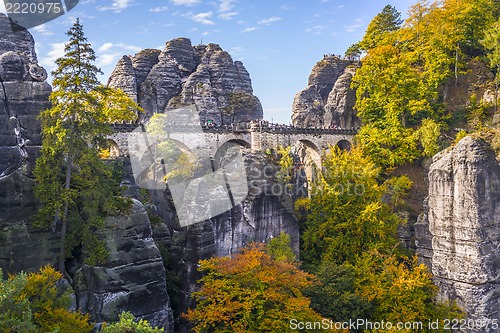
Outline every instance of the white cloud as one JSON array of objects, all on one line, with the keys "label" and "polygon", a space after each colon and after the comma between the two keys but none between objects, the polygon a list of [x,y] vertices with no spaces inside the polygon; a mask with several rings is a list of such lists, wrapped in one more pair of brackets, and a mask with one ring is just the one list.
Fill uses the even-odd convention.
[{"label": "white cloud", "polygon": [[39,63],[49,71],[56,68],[55,60],[65,55],[65,43],[52,43],[54,44],[50,44],[51,50],[44,56],[40,59]]},{"label": "white cloud", "polygon": [[119,49],[125,51],[127,51],[138,52],[142,50],[142,48],[132,45],[128,45],[123,43],[114,44],[110,42],[107,42],[100,46],[97,50],[99,52],[105,52],[109,51],[113,49]]},{"label": "white cloud", "polygon": [[100,47],[99,46],[98,52],[105,52],[111,49],[114,45],[114,44],[109,42],[104,44]]},{"label": "white cloud", "polygon": [[136,53],[142,50],[142,48],[132,45],[125,44],[121,43],[115,44],[108,42],[100,46],[97,50],[97,65],[101,67],[107,66],[109,65],[116,64],[119,58],[126,54],[132,53]]},{"label": "white cloud", "polygon": [[268,25],[275,22],[282,20],[282,18],[280,17],[275,16],[265,19],[262,20],[257,23],[260,24]]},{"label": "white cloud", "polygon": [[219,6],[219,12],[226,12],[231,11],[234,6],[234,4],[235,0],[221,0]]},{"label": "white cloud", "polygon": [[35,32],[45,36],[49,36],[54,34],[54,32],[50,30],[47,29],[47,25],[46,24],[42,24],[42,25],[37,26],[32,29],[35,31]]},{"label": "white cloud", "polygon": [[149,12],[158,13],[164,12],[168,10],[168,7],[166,6],[161,6],[159,7],[151,8],[149,11]]},{"label": "white cloud", "polygon": [[245,33],[254,31],[258,29],[257,27],[248,27],[239,32],[241,33]]},{"label": "white cloud", "polygon": [[210,18],[211,18],[213,14],[210,10],[210,12],[200,13],[197,14],[192,16],[191,19],[194,20],[194,21],[202,24],[211,25],[215,24],[214,22],[209,19]]},{"label": "white cloud", "polygon": [[206,31],[202,33],[202,36],[206,36],[209,35],[209,32],[206,32]]},{"label": "white cloud", "polygon": [[363,26],[363,20],[362,18],[358,18],[354,20],[354,24],[350,25],[343,26],[346,32],[351,32],[355,31],[361,27]]},{"label": "white cloud", "polygon": [[101,55],[97,58],[97,62],[98,66],[105,66],[110,65],[117,62],[117,60],[120,55],[115,53],[116,54],[105,54]]},{"label": "white cloud", "polygon": [[305,32],[312,33],[316,35],[320,35],[326,28],[325,26],[321,25],[317,25],[309,28],[306,28]]},{"label": "white cloud", "polygon": [[297,8],[288,5],[286,4],[280,6],[280,10],[285,11],[291,10],[295,10]]},{"label": "white cloud", "polygon": [[172,0],[172,2],[173,4],[178,6],[181,5],[189,6],[193,6],[201,2],[199,1],[201,0]]},{"label": "white cloud", "polygon": [[219,16],[218,17],[225,20],[229,20],[233,18],[232,17],[238,14],[238,12],[226,12],[219,14]]},{"label": "white cloud", "polygon": [[125,9],[130,6],[133,0],[113,0],[113,3],[109,6],[99,6],[96,8],[100,11],[110,11],[110,10],[116,13],[119,13]]}]

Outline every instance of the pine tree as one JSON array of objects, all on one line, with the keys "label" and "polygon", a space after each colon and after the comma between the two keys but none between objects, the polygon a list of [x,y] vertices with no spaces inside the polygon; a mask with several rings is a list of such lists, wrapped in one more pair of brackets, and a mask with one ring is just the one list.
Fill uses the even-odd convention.
[{"label": "pine tree", "polygon": [[368,50],[377,47],[384,38],[386,33],[398,30],[403,22],[401,18],[401,13],[396,10],[396,8],[389,5],[386,5],[382,11],[372,20],[368,26],[367,30],[363,39],[359,45],[363,50]]},{"label": "pine tree", "polygon": [[53,71],[53,92],[50,97],[53,107],[40,113],[43,140],[40,159],[37,159],[34,175],[36,183],[35,192],[41,203],[41,208],[36,222],[38,226],[47,227],[52,224],[54,230],[60,223],[60,242],[59,269],[64,275],[65,269],[66,247],[71,247],[66,238],[68,231],[73,235],[70,239],[72,246],[82,245],[87,251],[87,260],[94,263],[105,259],[106,253],[104,246],[98,239],[95,231],[104,224],[104,219],[107,214],[116,213],[118,205],[111,181],[112,170],[99,157],[99,151],[106,146],[106,136],[111,133],[110,122],[134,120],[139,107],[121,91],[103,87],[96,76],[102,71],[93,64],[96,59],[95,53],[84,34],[82,26],[78,19],[68,32],[69,40],[65,47],[65,55],[56,60],[57,69]]}]

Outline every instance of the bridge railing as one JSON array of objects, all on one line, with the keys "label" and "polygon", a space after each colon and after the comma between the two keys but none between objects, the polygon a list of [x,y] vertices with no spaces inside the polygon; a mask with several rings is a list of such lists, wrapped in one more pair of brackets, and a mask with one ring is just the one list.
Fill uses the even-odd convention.
[{"label": "bridge railing", "polygon": [[[353,135],[357,133],[360,128],[316,127],[298,127],[291,125],[272,123],[263,120],[257,121],[233,123],[228,125],[212,125],[202,124],[201,126],[204,132],[215,133],[238,133],[259,132],[283,134],[302,134],[306,133],[311,134],[340,134]],[[199,129],[198,125],[188,124],[167,124],[165,130],[168,132],[190,132],[195,128]],[[141,125],[140,124],[122,123],[117,123],[109,125],[116,132],[131,132]]]}]

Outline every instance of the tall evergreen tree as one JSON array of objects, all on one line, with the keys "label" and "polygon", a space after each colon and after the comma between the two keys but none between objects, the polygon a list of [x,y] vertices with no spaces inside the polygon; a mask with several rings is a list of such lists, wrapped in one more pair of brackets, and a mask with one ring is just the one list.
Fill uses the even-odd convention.
[{"label": "tall evergreen tree", "polygon": [[[96,59],[95,53],[84,34],[82,26],[78,19],[68,32],[69,41],[65,46],[65,55],[56,60],[57,69],[53,71],[53,92],[50,97],[53,107],[40,113],[43,138],[41,156],[36,162],[35,173],[36,186],[35,192],[41,203],[41,208],[36,222],[38,226],[48,227],[51,223],[54,229],[60,225],[60,241],[59,270],[65,274],[65,262],[67,247],[82,246],[88,263],[93,263],[104,260],[106,256],[104,245],[98,240],[95,231],[104,224],[105,215],[116,213],[119,206],[112,184],[112,170],[99,157],[99,150],[105,147],[107,135],[111,133],[110,122],[134,120],[139,107],[121,91],[108,88],[101,85],[96,75],[102,72],[93,64]],[[69,245],[66,237],[69,230],[71,235]]]},{"label": "tall evergreen tree", "polygon": [[381,41],[385,38],[386,33],[398,30],[403,22],[401,18],[401,14],[394,6],[386,5],[382,11],[371,21],[367,28],[365,35],[363,39],[359,45],[362,49],[367,50],[374,48],[379,45]]}]

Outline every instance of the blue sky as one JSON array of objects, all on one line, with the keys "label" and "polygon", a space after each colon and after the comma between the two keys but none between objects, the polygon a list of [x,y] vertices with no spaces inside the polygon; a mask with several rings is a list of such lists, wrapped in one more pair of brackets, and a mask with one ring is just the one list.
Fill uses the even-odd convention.
[{"label": "blue sky", "polygon": [[44,25],[29,29],[36,41],[39,61],[47,70],[54,69],[54,60],[62,54],[64,43],[68,39],[65,34],[77,16],[81,20],[87,37],[98,54],[98,63],[104,73],[101,81],[106,82],[118,59],[125,54],[134,54],[145,48],[163,48],[166,41],[179,37],[189,37],[194,45],[201,43],[216,43],[231,54],[234,60],[242,60],[252,79],[254,93],[262,102],[266,119],[287,124],[290,120],[292,103],[295,94],[307,86],[307,80],[313,65],[328,53],[343,54],[347,47],[361,39],[369,22],[386,4],[391,4],[405,15],[407,8],[417,0],[363,0],[359,1],[329,0],[256,0],[252,1],[234,0],[83,0],[69,13]]}]

